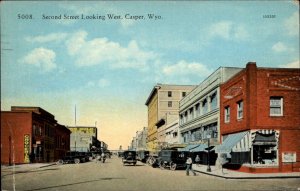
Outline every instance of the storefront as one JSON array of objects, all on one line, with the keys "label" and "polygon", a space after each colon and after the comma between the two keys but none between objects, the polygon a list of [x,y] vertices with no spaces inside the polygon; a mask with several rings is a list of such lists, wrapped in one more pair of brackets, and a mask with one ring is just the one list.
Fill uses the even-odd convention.
[{"label": "storefront", "polygon": [[223,136],[222,144],[216,147],[216,151],[219,156],[219,158],[223,157],[228,163],[226,166],[230,168],[233,165],[236,170],[237,166],[243,171],[242,167],[259,169],[260,168],[279,168],[279,136],[280,134],[278,130],[251,130]]}]

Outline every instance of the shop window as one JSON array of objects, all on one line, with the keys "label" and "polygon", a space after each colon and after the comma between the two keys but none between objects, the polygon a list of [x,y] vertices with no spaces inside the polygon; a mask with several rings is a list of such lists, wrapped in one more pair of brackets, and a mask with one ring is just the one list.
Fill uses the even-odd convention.
[{"label": "shop window", "polygon": [[261,134],[257,133],[253,143],[253,163],[259,165],[276,165],[278,164],[278,160],[277,151],[278,150],[277,143],[275,136],[275,133],[271,134]]},{"label": "shop window", "polygon": [[239,101],[238,103],[237,101],[237,119],[242,119],[243,117],[243,101]]},{"label": "shop window", "polygon": [[253,145],[253,162],[254,164],[269,165],[276,165],[277,163],[277,149],[276,145]]},{"label": "shop window", "polygon": [[225,108],[225,115],[224,113],[225,119],[225,123],[229,123],[230,121],[230,107],[228,106],[226,107]]},{"label": "shop window", "polygon": [[281,97],[271,97],[270,100],[270,116],[283,116],[283,98]]}]

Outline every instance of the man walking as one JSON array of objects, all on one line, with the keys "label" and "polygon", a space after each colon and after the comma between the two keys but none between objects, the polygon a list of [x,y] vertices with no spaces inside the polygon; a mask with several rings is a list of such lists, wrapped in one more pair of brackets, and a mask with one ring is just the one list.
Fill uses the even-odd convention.
[{"label": "man walking", "polygon": [[191,170],[193,173],[195,177],[196,175],[196,174],[194,170],[192,168],[192,161],[191,157],[188,157],[186,163],[186,175],[189,176],[189,171]]}]

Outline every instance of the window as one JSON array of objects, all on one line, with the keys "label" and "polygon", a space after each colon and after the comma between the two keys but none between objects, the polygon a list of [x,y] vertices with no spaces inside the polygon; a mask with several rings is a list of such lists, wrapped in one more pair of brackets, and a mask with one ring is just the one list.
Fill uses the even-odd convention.
[{"label": "window", "polygon": [[170,91],[168,91],[168,97],[172,97],[172,92]]},{"label": "window", "polygon": [[199,108],[200,104],[198,102],[195,107],[196,117],[199,116],[200,116],[200,106]]},{"label": "window", "polygon": [[168,107],[172,107],[172,101],[168,101]]},{"label": "window", "polygon": [[180,118],[180,124],[183,124],[184,123],[183,116],[181,113]]},{"label": "window", "polygon": [[283,116],[283,98],[281,97],[271,97],[270,100],[270,116]]},{"label": "window", "polygon": [[242,119],[243,117],[243,101],[239,101],[238,103],[237,101],[237,119]]},{"label": "window", "polygon": [[211,110],[213,110],[217,108],[217,97],[216,93],[215,93],[211,95]]},{"label": "window", "polygon": [[207,101],[205,98],[202,103],[202,112],[203,110],[202,114],[203,114],[207,113],[208,107]]},{"label": "window", "polygon": [[186,92],[182,92],[182,97],[185,97],[186,96]]},{"label": "window", "polygon": [[190,108],[189,113],[189,117],[190,115],[189,119],[193,119],[194,117],[194,109],[192,108]]},{"label": "window", "polygon": [[230,107],[228,106],[226,107],[225,108],[225,115],[224,113],[225,117],[225,123],[231,122],[230,121]]}]

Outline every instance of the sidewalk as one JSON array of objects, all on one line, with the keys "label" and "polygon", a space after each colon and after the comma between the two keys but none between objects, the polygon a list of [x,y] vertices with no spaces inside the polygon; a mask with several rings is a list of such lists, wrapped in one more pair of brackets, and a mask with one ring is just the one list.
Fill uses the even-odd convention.
[{"label": "sidewalk", "polygon": [[55,165],[57,164],[55,163],[32,163],[30,164],[21,164],[9,166],[10,165],[1,165],[1,172],[4,171],[9,171],[22,172],[29,171],[41,168],[50,166]]},{"label": "sidewalk", "polygon": [[211,172],[207,172],[207,166],[205,165],[201,165],[193,164],[192,168],[197,172],[199,172],[205,174],[223,178],[228,179],[263,179],[282,178],[300,178],[300,172],[286,173],[247,173],[230,170],[223,168],[223,172],[222,173],[222,168],[218,168],[217,166],[211,166]]}]

